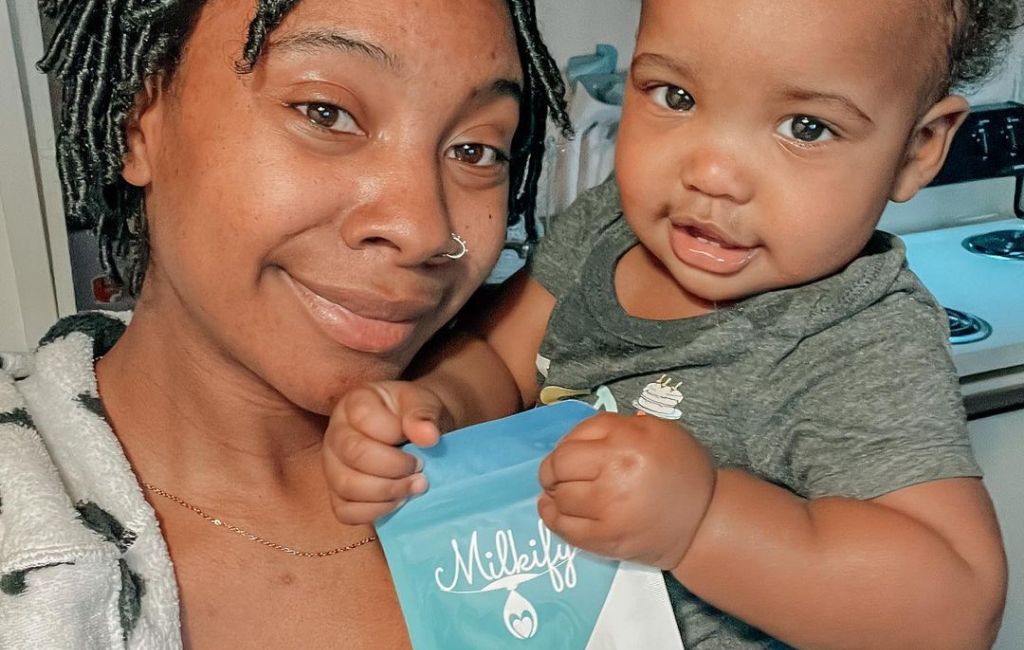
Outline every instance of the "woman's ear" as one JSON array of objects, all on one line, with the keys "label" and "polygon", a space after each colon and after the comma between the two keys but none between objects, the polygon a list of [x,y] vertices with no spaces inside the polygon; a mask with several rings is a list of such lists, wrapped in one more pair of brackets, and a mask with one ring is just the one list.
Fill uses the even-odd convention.
[{"label": "woman's ear", "polygon": [[123,157],[122,176],[127,183],[139,187],[145,187],[152,182],[153,161],[152,157],[158,149],[155,145],[159,135],[156,129],[160,123],[166,93],[162,79],[158,77],[150,77],[136,96],[135,105],[128,117],[125,128],[127,149]]},{"label": "woman's ear", "polygon": [[954,135],[969,114],[969,105],[963,97],[950,94],[934,104],[918,123],[906,149],[904,160],[894,184],[890,199],[896,202],[904,202],[910,200],[922,188],[932,181],[941,169],[950,147]]}]

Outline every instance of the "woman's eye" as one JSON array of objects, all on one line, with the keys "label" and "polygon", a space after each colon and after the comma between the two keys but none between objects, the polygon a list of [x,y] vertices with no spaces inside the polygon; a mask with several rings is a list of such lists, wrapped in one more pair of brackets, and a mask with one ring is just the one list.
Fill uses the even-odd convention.
[{"label": "woman's eye", "polygon": [[362,132],[350,114],[342,108],[326,103],[306,103],[293,105],[295,108],[305,115],[313,125],[336,132],[357,134]]},{"label": "woman's eye", "polygon": [[784,121],[777,129],[778,133],[789,139],[805,142],[830,141],[834,136],[832,129],[825,122],[810,116],[798,115]]},{"label": "woman's eye", "polygon": [[460,162],[479,167],[485,167],[503,163],[508,161],[507,156],[494,147],[478,143],[466,143],[452,146],[448,151],[447,156]]},{"label": "woman's eye", "polygon": [[651,89],[654,100],[659,105],[674,111],[681,112],[689,111],[695,106],[695,101],[692,95],[686,90],[680,87],[671,85],[662,85]]}]

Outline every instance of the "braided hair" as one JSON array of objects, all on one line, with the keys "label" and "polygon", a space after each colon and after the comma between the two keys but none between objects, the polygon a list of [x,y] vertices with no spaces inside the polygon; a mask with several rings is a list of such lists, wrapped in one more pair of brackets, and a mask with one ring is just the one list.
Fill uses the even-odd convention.
[{"label": "braided hair", "polygon": [[[57,146],[58,162],[69,228],[93,230],[99,238],[101,263],[110,276],[136,297],[141,289],[149,254],[142,189],[131,185],[121,177],[122,161],[127,149],[126,126],[138,95],[150,78],[172,74],[205,0],[38,0],[43,14],[56,21],[56,29],[38,68],[60,78],[63,97]],[[535,234],[535,197],[543,158],[545,130],[548,117],[567,135],[572,134],[564,97],[564,82],[538,31],[533,0],[505,0],[510,13],[524,76],[524,100],[514,141],[510,172],[509,220],[524,219],[528,233]],[[271,33],[301,0],[253,0],[257,6],[237,68],[241,74],[253,71]]]}]

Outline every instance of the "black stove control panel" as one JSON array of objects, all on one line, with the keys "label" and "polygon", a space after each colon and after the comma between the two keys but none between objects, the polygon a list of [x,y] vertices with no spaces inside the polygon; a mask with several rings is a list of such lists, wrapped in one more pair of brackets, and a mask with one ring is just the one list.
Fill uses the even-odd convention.
[{"label": "black stove control panel", "polygon": [[1024,176],[1024,105],[1016,102],[1004,102],[973,107],[971,112],[954,137],[945,164],[931,185],[938,185],[1009,176]]}]

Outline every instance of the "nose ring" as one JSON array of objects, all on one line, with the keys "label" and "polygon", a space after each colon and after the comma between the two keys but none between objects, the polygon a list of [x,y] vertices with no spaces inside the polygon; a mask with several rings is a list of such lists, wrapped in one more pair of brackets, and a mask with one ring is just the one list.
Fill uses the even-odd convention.
[{"label": "nose ring", "polygon": [[456,260],[460,259],[468,253],[468,248],[466,242],[456,233],[452,232],[451,237],[460,248],[454,253],[444,253],[443,256],[449,259]]}]

